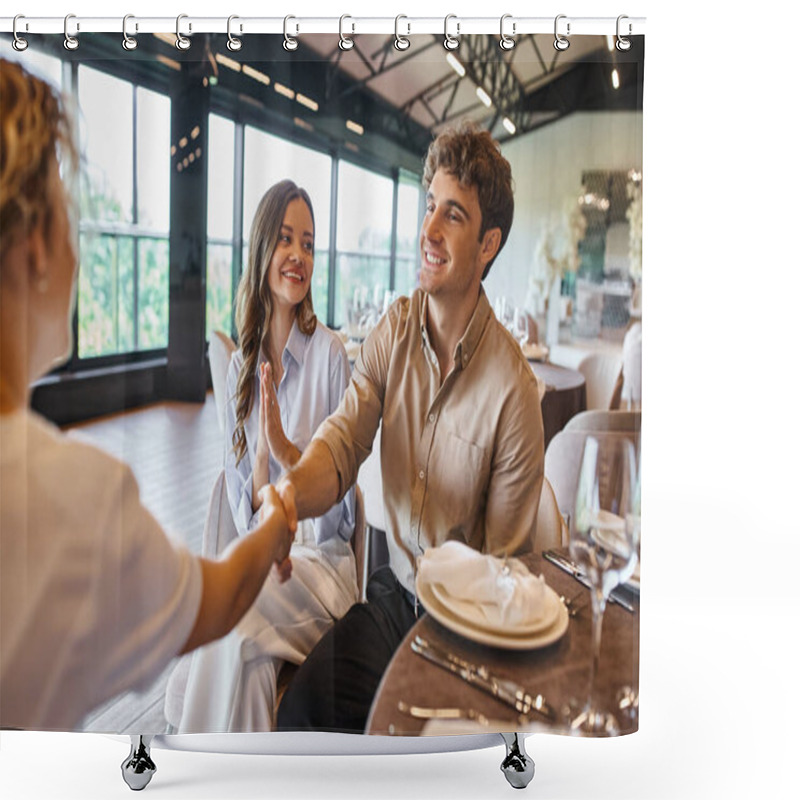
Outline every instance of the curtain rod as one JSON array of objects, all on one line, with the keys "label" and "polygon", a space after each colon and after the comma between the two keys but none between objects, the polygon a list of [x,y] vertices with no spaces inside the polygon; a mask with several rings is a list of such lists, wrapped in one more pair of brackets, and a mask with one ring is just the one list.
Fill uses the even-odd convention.
[{"label": "curtain rod", "polygon": [[571,17],[565,14],[555,17],[517,17],[507,14],[500,17],[411,17],[403,15],[396,17],[308,17],[291,15],[286,17],[205,17],[182,15],[178,17],[138,17],[128,14],[124,26],[122,17],[85,17],[71,14],[66,17],[0,16],[0,32],[23,34],[68,34],[75,37],[83,33],[125,33],[129,36],[150,33],[179,33],[185,37],[195,33],[229,33],[239,36],[259,34],[286,34],[297,37],[307,34],[337,34],[341,35],[376,34],[411,36],[418,34],[464,35],[494,33],[508,37],[529,34],[553,34],[557,30],[560,36],[620,34],[625,37],[645,34],[645,17]]}]

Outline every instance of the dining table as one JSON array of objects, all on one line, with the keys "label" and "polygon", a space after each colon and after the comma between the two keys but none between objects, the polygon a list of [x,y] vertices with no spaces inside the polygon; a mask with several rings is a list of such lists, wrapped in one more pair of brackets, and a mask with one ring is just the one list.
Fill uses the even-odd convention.
[{"label": "dining table", "polygon": [[555,434],[561,431],[573,416],[585,410],[587,406],[585,377],[577,370],[539,361],[529,360],[529,365],[539,380],[545,383],[546,390],[541,402],[545,449]]},{"label": "dining table", "polygon": [[[475,718],[497,730],[572,733],[568,720],[587,700],[592,652],[592,615],[589,589],[539,554],[529,553],[519,558],[533,574],[540,575],[559,596],[567,598],[576,615],[570,615],[565,633],[558,640],[546,646],[528,650],[504,649],[475,641],[439,623],[431,614],[423,612],[400,644],[382,678],[373,701],[366,728],[366,734],[410,736],[425,734],[429,721],[418,714],[435,709],[459,710],[470,717],[460,731],[456,720],[451,732],[476,732]],[[639,616],[639,594],[623,589],[628,608],[609,602],[604,615],[600,659],[593,692],[594,705],[616,716],[619,736],[638,730]],[[498,679],[513,681],[534,697],[540,694],[553,714],[551,719],[533,709],[522,719],[516,709],[450,671],[413,652],[412,645],[418,637],[460,661],[484,668]],[[567,549],[556,552],[568,558]]]}]

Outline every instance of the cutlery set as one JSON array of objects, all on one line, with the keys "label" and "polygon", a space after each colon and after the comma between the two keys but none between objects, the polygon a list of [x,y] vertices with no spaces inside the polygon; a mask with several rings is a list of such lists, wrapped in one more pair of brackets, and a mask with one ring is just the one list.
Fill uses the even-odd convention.
[{"label": "cutlery set", "polygon": [[[497,677],[486,666],[473,664],[417,635],[410,644],[412,652],[455,675],[469,684],[491,695],[519,713],[517,724],[522,727],[528,724],[528,715],[534,712],[551,722],[557,722],[557,715],[541,694],[532,695],[514,681]],[[452,707],[432,708],[413,705],[400,701],[397,706],[400,711],[418,719],[467,719],[487,726],[490,722],[484,715],[473,709],[464,709]],[[592,588],[588,578],[571,560],[555,551],[547,550],[542,556],[555,566],[567,573],[587,589]],[[634,608],[628,600],[615,590],[610,593],[609,601],[620,606],[630,613],[634,613]],[[582,607],[575,605],[576,598],[566,598],[562,596],[561,600],[567,608],[570,617],[574,617]]]},{"label": "cutlery set", "polygon": [[[590,581],[577,565],[567,558],[552,550],[543,551],[543,557],[555,566],[570,575],[582,585],[591,590],[592,587]],[[630,613],[634,613],[634,607],[628,600],[624,598],[618,589],[613,589],[609,596],[609,601],[620,606]]]},{"label": "cutlery set", "polygon": [[556,715],[541,694],[531,695],[522,687],[513,681],[499,678],[491,673],[485,666],[472,664],[434,645],[417,635],[411,643],[412,651],[440,667],[449,671],[471,685],[484,691],[514,709],[520,714],[525,716],[532,712],[536,712],[551,722],[556,721]]}]

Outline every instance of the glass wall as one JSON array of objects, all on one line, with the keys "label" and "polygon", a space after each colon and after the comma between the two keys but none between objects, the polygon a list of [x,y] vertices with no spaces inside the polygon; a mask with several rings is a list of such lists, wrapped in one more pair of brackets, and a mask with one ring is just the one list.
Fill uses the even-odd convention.
[{"label": "glass wall", "polygon": [[419,259],[419,234],[421,221],[422,193],[419,178],[408,173],[401,173],[398,185],[397,230],[396,260],[394,287],[398,295],[410,295],[418,285]]},{"label": "glass wall", "polygon": [[78,357],[83,358],[162,348],[167,346],[168,324],[170,134],[170,100],[165,96],[83,65],[78,68],[78,97],[81,109],[79,137],[85,158],[80,176],[80,268],[78,290]]},{"label": "glass wall", "polygon": [[207,233],[206,304],[206,340],[215,329],[231,335],[233,322],[233,272],[235,125],[231,120],[212,114],[209,118],[209,137]]},{"label": "glass wall", "polygon": [[337,327],[345,324],[348,310],[357,291],[361,294],[366,290],[370,293],[368,300],[375,306],[382,305],[384,292],[390,289],[391,246],[393,211],[393,182],[390,178],[382,176],[345,161],[339,163],[337,205],[336,272],[336,297],[333,323]]}]

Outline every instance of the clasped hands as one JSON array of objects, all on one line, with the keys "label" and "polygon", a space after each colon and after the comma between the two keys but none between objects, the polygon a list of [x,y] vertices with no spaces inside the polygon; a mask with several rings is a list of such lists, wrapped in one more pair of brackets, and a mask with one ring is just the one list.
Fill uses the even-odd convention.
[{"label": "clasped hands", "polygon": [[264,526],[270,518],[279,515],[283,518],[279,522],[281,534],[280,543],[275,555],[275,565],[280,582],[284,583],[290,579],[292,572],[292,564],[290,556],[291,547],[297,528],[297,515],[294,498],[294,488],[288,481],[282,480],[278,487],[268,484],[262,487],[257,493],[260,500],[259,517],[259,523]]}]

